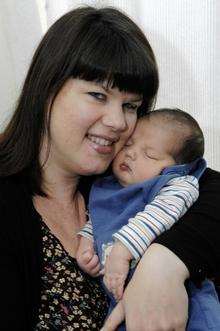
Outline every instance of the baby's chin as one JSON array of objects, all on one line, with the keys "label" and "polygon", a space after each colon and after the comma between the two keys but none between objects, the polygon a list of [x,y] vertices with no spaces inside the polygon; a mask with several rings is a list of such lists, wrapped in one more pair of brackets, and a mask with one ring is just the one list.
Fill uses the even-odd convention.
[{"label": "baby's chin", "polygon": [[126,187],[131,185],[134,184],[136,183],[130,179],[132,178],[126,178],[123,176],[118,175],[118,174],[113,172],[114,175],[118,182],[122,187]]}]

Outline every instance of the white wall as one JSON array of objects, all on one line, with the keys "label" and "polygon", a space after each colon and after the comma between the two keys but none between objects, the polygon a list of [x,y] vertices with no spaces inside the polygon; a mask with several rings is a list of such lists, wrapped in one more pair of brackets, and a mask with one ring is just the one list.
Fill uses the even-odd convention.
[{"label": "white wall", "polygon": [[137,15],[142,26],[149,36],[158,60],[160,76],[160,86],[158,100],[158,106],[176,106],[185,110],[192,114],[199,122],[205,134],[206,148],[205,155],[210,166],[220,170],[220,103],[219,94],[220,78],[219,74],[220,70],[220,64],[219,49],[220,41],[219,37],[220,27],[219,14],[220,16],[220,7],[219,0],[170,0],[166,1],[158,0],[149,0],[145,1],[140,1]]},{"label": "white wall", "polygon": [[42,35],[42,28],[39,15],[38,7],[35,0],[0,0],[0,127],[3,127],[5,122],[10,116],[11,112],[13,109],[29,64],[34,50],[38,43]]},{"label": "white wall", "polygon": [[[17,1],[7,0],[0,0],[0,74],[5,79],[1,81],[0,116],[4,117],[15,94],[14,91],[23,79],[24,69],[29,61],[30,55],[42,32],[36,7],[36,3],[46,4],[48,25],[69,9],[81,4],[98,5],[112,5],[123,9],[143,28],[154,49],[158,62],[160,73],[160,86],[157,106],[168,106],[181,108],[192,114],[199,122],[205,134],[206,146],[206,157],[210,166],[220,171],[220,95],[219,91],[220,81],[220,36],[220,0],[123,0],[119,1],[113,0],[35,0],[21,0]],[[14,14],[18,15],[16,25],[11,18]],[[15,37],[13,36],[15,30]]]}]

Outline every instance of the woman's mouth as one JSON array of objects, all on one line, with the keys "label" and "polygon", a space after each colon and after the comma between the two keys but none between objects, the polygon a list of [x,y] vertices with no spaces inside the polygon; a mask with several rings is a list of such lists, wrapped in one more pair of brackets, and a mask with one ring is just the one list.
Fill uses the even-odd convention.
[{"label": "woman's mouth", "polygon": [[91,143],[91,145],[95,151],[101,154],[111,154],[113,151],[114,147],[114,143],[120,139],[118,139],[109,137],[96,136],[88,134],[87,137],[88,139]]},{"label": "woman's mouth", "polygon": [[113,144],[113,142],[114,141],[110,140],[103,138],[95,136],[89,135],[88,134],[88,139],[97,144],[103,146],[109,146]]}]

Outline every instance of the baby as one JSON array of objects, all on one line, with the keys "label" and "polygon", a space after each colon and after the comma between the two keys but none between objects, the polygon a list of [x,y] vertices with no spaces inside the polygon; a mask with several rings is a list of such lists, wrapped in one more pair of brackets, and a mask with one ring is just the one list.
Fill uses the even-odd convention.
[{"label": "baby", "polygon": [[93,276],[104,274],[104,283],[108,290],[112,306],[121,299],[130,268],[135,266],[154,239],[178,221],[198,197],[198,180],[206,167],[206,161],[202,158],[204,151],[204,139],[203,134],[197,122],[188,114],[178,109],[158,109],[139,119],[135,130],[132,136],[124,147],[115,158],[112,165],[113,176],[102,178],[94,183],[90,195],[89,208],[90,220],[80,232],[81,237],[77,257],[78,263],[83,270]]}]

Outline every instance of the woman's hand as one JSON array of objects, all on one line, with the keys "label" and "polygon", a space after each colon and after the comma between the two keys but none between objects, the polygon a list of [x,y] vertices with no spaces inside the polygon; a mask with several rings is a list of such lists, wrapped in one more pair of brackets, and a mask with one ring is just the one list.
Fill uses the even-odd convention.
[{"label": "woman's hand", "polygon": [[125,318],[126,322],[126,331],[184,331],[186,327],[188,311],[188,297],[184,286],[184,282],[189,276],[188,270],[181,260],[173,253],[164,246],[157,244],[152,244],[148,249],[142,258],[131,280],[124,293],[123,298],[107,320],[102,330],[107,331],[111,331],[116,330],[119,325]]}]

